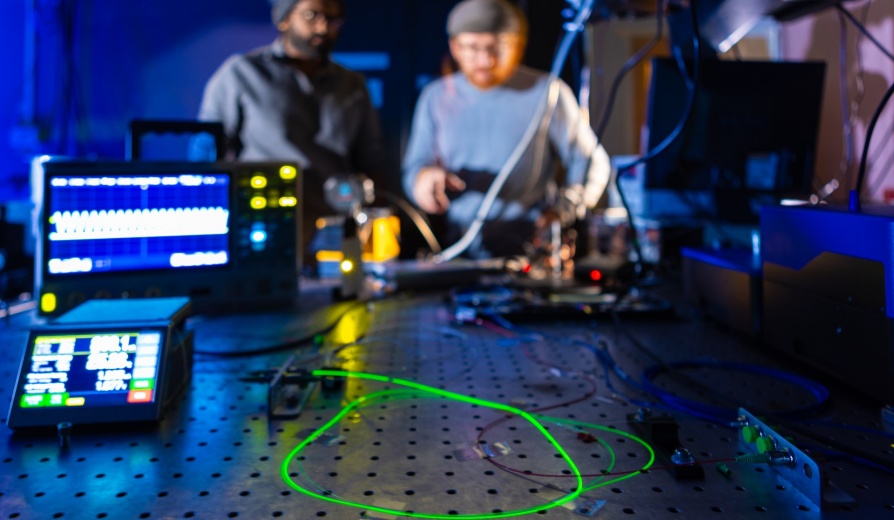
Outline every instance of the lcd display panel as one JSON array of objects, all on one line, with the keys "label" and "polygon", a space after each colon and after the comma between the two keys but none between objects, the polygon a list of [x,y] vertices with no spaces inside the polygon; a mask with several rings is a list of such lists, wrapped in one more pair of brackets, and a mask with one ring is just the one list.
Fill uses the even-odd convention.
[{"label": "lcd display panel", "polygon": [[27,355],[21,385],[22,394],[16,404],[22,408],[34,408],[59,406],[74,407],[91,407],[151,403],[155,401],[163,333],[157,330],[129,331],[122,330],[91,333],[57,334],[41,334],[34,337]]},{"label": "lcd display panel", "polygon": [[97,175],[62,174],[46,178],[44,218],[46,253],[45,267],[48,276],[63,276],[87,273],[120,272],[179,269],[229,265],[231,253],[229,235],[230,221],[230,175],[226,173],[176,174],[138,174],[116,175],[112,171]]},{"label": "lcd display panel", "polygon": [[65,421],[75,423],[97,423],[153,420],[157,418],[162,405],[168,328],[164,326],[124,326],[118,327],[42,329],[32,331],[23,356],[8,421],[9,427],[52,425]]}]

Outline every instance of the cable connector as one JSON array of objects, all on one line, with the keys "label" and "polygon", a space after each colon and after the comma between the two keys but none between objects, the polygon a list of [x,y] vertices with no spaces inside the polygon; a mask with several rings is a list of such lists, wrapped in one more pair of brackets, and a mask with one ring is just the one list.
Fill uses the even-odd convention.
[{"label": "cable connector", "polygon": [[676,449],[671,455],[671,460],[673,464],[680,465],[688,465],[695,464],[695,459],[689,450],[681,447]]},{"label": "cable connector", "polygon": [[738,430],[744,427],[749,425],[748,421],[746,417],[739,415],[735,421],[731,421],[728,425],[730,427]]},{"label": "cable connector", "polygon": [[793,456],[786,448],[782,450],[771,450],[763,453],[755,454],[749,454],[736,457],[735,462],[755,464],[766,464],[771,466],[790,467],[795,467],[795,460]]}]

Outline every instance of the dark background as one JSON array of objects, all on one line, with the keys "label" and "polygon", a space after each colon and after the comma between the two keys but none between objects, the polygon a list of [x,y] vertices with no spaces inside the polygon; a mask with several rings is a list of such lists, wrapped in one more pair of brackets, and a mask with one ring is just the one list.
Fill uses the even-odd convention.
[{"label": "dark background", "polygon": [[[33,156],[41,154],[119,159],[124,157],[127,124],[133,119],[190,119],[196,116],[204,83],[226,56],[269,43],[276,35],[266,0],[134,0],[12,0],[0,2],[0,69],[4,74],[0,86],[0,203],[28,199],[28,165]],[[399,163],[417,94],[421,86],[440,73],[447,49],[444,27],[447,13],[457,0],[346,0],[349,16],[337,48],[338,53],[374,52],[388,55],[388,66],[374,70],[363,70],[381,97],[380,111],[387,139],[390,171],[385,187],[396,192]],[[526,63],[548,70],[560,33],[565,0],[522,0],[521,4],[534,22]],[[35,6],[35,65],[33,72],[26,70],[27,26],[27,4]],[[570,66],[568,80],[574,83]]]}]

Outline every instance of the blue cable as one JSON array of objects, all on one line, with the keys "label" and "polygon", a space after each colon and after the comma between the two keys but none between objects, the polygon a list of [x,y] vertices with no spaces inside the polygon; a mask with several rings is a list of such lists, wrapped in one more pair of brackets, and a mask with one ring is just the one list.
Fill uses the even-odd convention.
[{"label": "blue cable", "polygon": [[894,434],[882,430],[843,423],[828,421],[802,421],[802,424],[811,425],[816,425],[847,430],[869,434],[890,439],[894,439]]},{"label": "blue cable", "polygon": [[605,372],[606,385],[612,393],[618,395],[634,405],[647,408],[668,408],[661,403],[645,401],[631,398],[615,388],[611,380],[611,374],[613,373],[623,382],[641,391],[647,393],[640,384],[619,367],[607,349],[601,349],[591,344],[577,340],[574,343],[591,351]]},{"label": "blue cable", "polygon": [[827,403],[830,396],[828,389],[821,384],[807,378],[779,370],[744,363],[707,360],[685,360],[647,368],[642,374],[643,388],[666,404],[680,410],[715,422],[728,424],[735,421],[739,415],[737,410],[704,404],[674,395],[663,390],[651,382],[659,375],[670,369],[705,368],[717,368],[755,374],[777,379],[800,387],[812,394],[816,402],[808,406],[781,412],[762,412],[777,417],[792,417],[815,413]]},{"label": "blue cable", "polygon": [[[571,344],[585,348],[592,352],[605,374],[606,386],[612,393],[621,397],[636,406],[651,408],[661,408],[680,412],[712,422],[728,426],[738,419],[738,410],[704,404],[677,396],[663,390],[653,383],[654,378],[671,369],[702,368],[716,368],[756,374],[772,378],[804,388],[815,398],[816,402],[806,407],[786,411],[766,414],[781,417],[794,417],[815,413],[829,401],[830,393],[825,386],[810,379],[787,372],[766,367],[735,362],[725,362],[713,360],[685,360],[653,366],[643,371],[640,383],[617,364],[607,349],[598,347],[592,343],[577,339],[572,339]],[[519,334],[522,341],[536,340],[537,336],[562,342],[568,339],[534,332],[511,323],[492,309],[481,313],[501,327]],[[616,388],[612,380],[612,373],[624,383],[639,391],[657,397],[658,403],[629,397]]]}]

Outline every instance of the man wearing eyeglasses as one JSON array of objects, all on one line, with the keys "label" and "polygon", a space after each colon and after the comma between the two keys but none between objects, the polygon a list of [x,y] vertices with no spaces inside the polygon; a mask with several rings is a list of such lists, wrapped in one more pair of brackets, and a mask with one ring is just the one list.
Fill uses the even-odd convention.
[{"label": "man wearing eyeglasses", "polygon": [[213,75],[206,85],[199,114],[201,120],[222,122],[226,133],[228,158],[243,160],[294,160],[302,166],[304,181],[304,238],[312,236],[316,219],[334,212],[324,203],[323,184],[331,175],[361,173],[376,179],[384,167],[382,138],[378,115],[372,104],[363,76],[330,61],[330,54],[344,21],[345,11],[342,0],[270,0],[273,21],[280,33],[272,44],[228,58]]},{"label": "man wearing eyeglasses", "polygon": [[[474,242],[466,251],[466,255],[475,258],[521,254],[544,223],[558,221],[567,226],[595,204],[607,185],[610,173],[609,157],[598,143],[568,84],[520,64],[527,38],[527,23],[522,11],[506,0],[463,0],[450,11],[447,23],[450,52],[460,70],[428,84],[418,98],[403,164],[403,188],[419,208],[431,214],[446,214],[449,243],[458,240],[474,221],[497,174],[507,167],[508,176]],[[563,187],[557,189],[559,177],[564,177]]]}]

